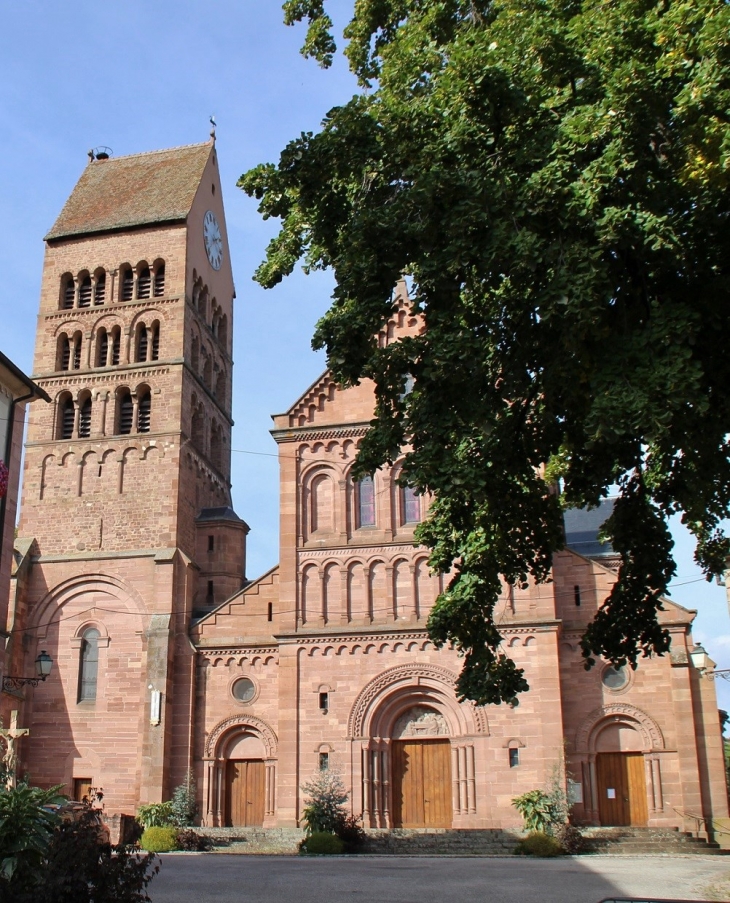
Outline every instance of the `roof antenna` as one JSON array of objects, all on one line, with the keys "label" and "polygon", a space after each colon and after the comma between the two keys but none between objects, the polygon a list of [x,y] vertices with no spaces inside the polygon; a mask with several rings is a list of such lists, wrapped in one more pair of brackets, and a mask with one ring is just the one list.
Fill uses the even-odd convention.
[{"label": "roof antenna", "polygon": [[212,126],[210,134],[211,139],[215,142],[216,138],[216,128],[217,124],[216,123],[215,117],[212,113],[209,119]]}]

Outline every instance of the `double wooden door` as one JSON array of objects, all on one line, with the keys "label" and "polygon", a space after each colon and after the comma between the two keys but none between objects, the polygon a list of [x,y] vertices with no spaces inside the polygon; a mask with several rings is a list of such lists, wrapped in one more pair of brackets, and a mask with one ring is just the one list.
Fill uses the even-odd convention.
[{"label": "double wooden door", "polygon": [[608,826],[643,826],[647,824],[648,814],[644,759],[642,753],[602,753],[597,756],[596,771],[601,825]]},{"label": "double wooden door", "polygon": [[228,760],[226,770],[226,826],[262,826],[264,818],[265,786],[265,766],[263,760]]},{"label": "double wooden door", "polygon": [[417,828],[422,827],[452,827],[452,814],[451,748],[448,740],[404,740],[392,742],[392,767],[393,823],[395,827]]}]

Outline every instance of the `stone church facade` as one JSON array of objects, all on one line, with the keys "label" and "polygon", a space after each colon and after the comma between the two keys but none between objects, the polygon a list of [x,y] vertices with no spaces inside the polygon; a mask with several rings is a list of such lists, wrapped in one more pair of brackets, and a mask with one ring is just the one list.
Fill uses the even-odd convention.
[{"label": "stone church facade", "polygon": [[[341,390],[327,372],[273,423],[280,459],[280,562],[253,582],[245,574],[246,523],[230,508],[230,465],[233,287],[215,145],[211,143],[127,157],[91,160],[48,236],[33,377],[54,403],[31,410],[22,505],[10,604],[14,626],[6,645],[13,673],[27,673],[41,648],[56,662],[51,679],[12,700],[31,736],[21,744],[22,764],[37,784],[63,783],[76,796],[103,786],[108,813],[134,812],[138,804],[167,799],[190,767],[196,776],[204,825],[297,826],[303,811],[302,785],[320,768],[337,768],[350,792],[350,804],[367,828],[513,827],[521,822],[510,800],[525,791],[545,786],[564,754],[575,819],[583,823],[694,827],[695,820],[727,816],[727,796],[714,684],[693,664],[692,613],[668,601],[661,618],[672,634],[672,655],[643,662],[635,673],[604,666],[583,670],[578,638],[616,579],[609,560],[568,550],[556,556],[552,583],[504,591],[497,616],[507,652],[525,671],[530,687],[516,708],[459,703],[454,688],[461,662],[453,650],[433,648],[425,622],[444,579],[429,573],[426,551],[413,545],[414,530],[429,502],[398,484],[399,463],[357,483],[350,471],[374,408],[371,384]],[[421,328],[400,283],[393,316],[378,338],[384,344]]]}]

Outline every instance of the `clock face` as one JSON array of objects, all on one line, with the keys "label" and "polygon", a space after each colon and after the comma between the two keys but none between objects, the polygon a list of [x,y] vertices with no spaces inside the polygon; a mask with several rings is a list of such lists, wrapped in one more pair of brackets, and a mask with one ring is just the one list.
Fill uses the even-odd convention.
[{"label": "clock face", "polygon": [[203,232],[205,248],[210,264],[215,270],[219,270],[222,262],[223,254],[223,243],[219,225],[213,212],[209,210],[205,213],[203,228]]}]

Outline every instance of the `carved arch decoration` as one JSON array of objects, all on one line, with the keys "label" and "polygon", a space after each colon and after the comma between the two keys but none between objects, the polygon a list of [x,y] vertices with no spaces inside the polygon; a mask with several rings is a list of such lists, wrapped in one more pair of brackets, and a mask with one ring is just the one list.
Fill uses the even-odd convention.
[{"label": "carved arch decoration", "polygon": [[275,733],[268,723],[262,719],[255,716],[242,714],[229,717],[218,723],[210,732],[205,742],[205,758],[215,758],[220,750],[221,741],[229,734],[238,730],[249,728],[256,732],[264,743],[267,758],[275,758],[277,754],[278,739]]},{"label": "carved arch decoration", "polygon": [[644,751],[661,750],[665,748],[665,741],[661,730],[657,722],[645,712],[635,706],[624,703],[612,703],[593,710],[583,721],[576,734],[576,754],[594,753],[599,732],[609,723],[622,723],[638,731],[642,738]]},{"label": "carved arch decoration", "polygon": [[39,643],[47,638],[48,628],[57,620],[54,616],[64,607],[71,604],[80,597],[88,595],[105,595],[114,601],[115,607],[124,606],[130,614],[139,618],[138,629],[142,629],[144,625],[145,606],[139,594],[124,581],[114,576],[101,573],[78,574],[62,582],[48,591],[36,608],[31,626],[37,629]]},{"label": "carved arch decoration", "polygon": [[353,704],[348,721],[348,737],[353,739],[374,736],[387,720],[393,721],[408,708],[417,705],[432,706],[443,715],[449,725],[452,736],[489,735],[489,727],[485,708],[476,706],[470,702],[459,703],[456,697],[455,689],[457,674],[443,666],[415,662],[392,667],[382,672],[364,687]]}]

